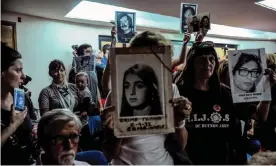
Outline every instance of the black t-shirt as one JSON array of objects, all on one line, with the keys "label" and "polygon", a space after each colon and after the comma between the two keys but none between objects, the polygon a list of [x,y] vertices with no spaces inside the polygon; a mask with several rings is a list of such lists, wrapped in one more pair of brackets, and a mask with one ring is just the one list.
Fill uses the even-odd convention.
[{"label": "black t-shirt", "polygon": [[268,115],[267,120],[264,124],[262,128],[263,131],[262,136],[262,146],[266,149],[273,151],[276,151],[276,86],[274,86],[271,91],[272,96],[272,100],[270,106],[269,114]]},{"label": "black t-shirt", "polygon": [[[30,161],[32,153],[31,133],[32,131],[32,124],[27,115],[24,121],[15,132],[15,133],[10,136],[6,142],[1,148],[1,164],[4,165],[27,165],[32,164]],[[1,130],[4,130],[10,123],[10,117],[11,111],[1,109]]]},{"label": "black t-shirt", "polygon": [[225,164],[230,164],[231,156],[235,144],[234,142],[238,143],[237,140],[241,134],[241,130],[237,118],[236,113],[236,109],[232,101],[230,90],[225,87],[221,87],[221,92],[216,95],[210,91],[204,91],[198,90],[194,88],[185,88],[181,85],[179,88],[180,95],[187,97],[192,103],[192,112],[190,116],[186,122],[186,126],[188,133],[188,140],[186,148],[188,155],[192,161],[196,165],[202,165]]}]

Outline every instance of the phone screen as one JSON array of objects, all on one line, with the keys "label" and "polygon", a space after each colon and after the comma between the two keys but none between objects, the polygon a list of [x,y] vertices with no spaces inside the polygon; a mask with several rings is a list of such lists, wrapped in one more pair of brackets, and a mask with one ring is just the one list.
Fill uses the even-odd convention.
[{"label": "phone screen", "polygon": [[15,110],[20,111],[24,111],[25,103],[25,93],[23,89],[15,88],[14,91],[14,104]]}]

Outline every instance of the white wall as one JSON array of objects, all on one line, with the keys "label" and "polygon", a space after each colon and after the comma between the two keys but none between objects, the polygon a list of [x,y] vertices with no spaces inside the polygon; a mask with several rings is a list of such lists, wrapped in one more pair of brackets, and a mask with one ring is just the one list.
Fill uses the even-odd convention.
[{"label": "white wall", "polygon": [[[22,18],[22,22],[16,24],[17,28],[17,43],[18,51],[23,55],[24,67],[24,72],[34,79],[28,84],[28,88],[32,91],[32,99],[36,108],[39,106],[37,101],[40,91],[51,83],[51,80],[48,74],[48,63],[54,59],[61,59],[69,69],[72,62],[72,50],[71,46],[75,44],[89,43],[96,49],[98,49],[98,35],[110,35],[110,27],[99,27],[90,25],[70,23],[71,22],[63,22],[47,19],[23,15],[8,13],[2,13],[2,20],[17,22],[18,15]],[[238,44],[240,49],[251,48],[266,48],[266,52],[276,52],[276,46],[275,42],[263,41],[243,41],[210,37],[206,37],[206,40],[210,40],[217,43]],[[178,34],[164,34],[168,39],[180,40],[183,38]]]}]

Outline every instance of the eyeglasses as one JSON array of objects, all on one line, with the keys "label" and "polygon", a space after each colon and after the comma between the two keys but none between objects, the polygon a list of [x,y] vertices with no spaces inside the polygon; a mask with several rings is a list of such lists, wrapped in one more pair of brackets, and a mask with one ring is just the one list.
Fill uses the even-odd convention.
[{"label": "eyeglasses", "polygon": [[255,70],[239,69],[238,70],[238,74],[241,76],[245,77],[249,75],[250,72],[251,77],[254,78],[258,78],[258,77],[260,74],[260,72]]},{"label": "eyeglasses", "polygon": [[66,141],[68,141],[68,138],[72,143],[77,144],[79,141],[79,137],[82,135],[80,134],[73,134],[66,136],[62,135],[58,135],[51,138],[53,144],[56,145],[60,145],[64,143]]}]

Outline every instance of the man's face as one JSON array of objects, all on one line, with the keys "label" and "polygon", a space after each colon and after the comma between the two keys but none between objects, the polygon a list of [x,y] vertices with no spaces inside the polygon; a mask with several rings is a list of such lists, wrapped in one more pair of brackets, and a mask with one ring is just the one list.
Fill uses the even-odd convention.
[{"label": "man's face", "polygon": [[129,22],[127,18],[127,16],[125,16],[121,18],[120,21],[120,26],[122,30],[126,33],[129,31]]},{"label": "man's face", "polygon": [[74,164],[74,160],[77,152],[79,140],[79,136],[80,130],[78,126],[74,121],[71,121],[65,124],[60,124],[60,126],[64,126],[59,128],[60,127],[55,128],[52,132],[52,138],[49,152],[52,157],[53,160],[57,163],[61,165],[72,165]]}]

